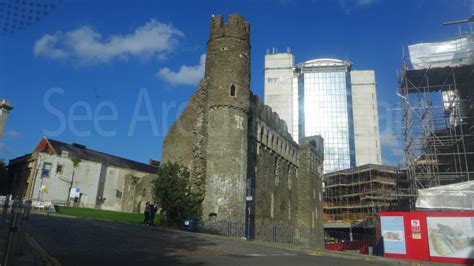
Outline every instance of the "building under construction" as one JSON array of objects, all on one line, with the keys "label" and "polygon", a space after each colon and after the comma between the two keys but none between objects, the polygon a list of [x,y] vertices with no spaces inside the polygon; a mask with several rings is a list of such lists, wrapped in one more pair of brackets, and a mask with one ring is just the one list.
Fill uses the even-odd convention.
[{"label": "building under construction", "polygon": [[324,175],[324,220],[326,229],[335,228],[371,228],[375,227],[376,216],[380,211],[387,210],[400,210],[402,206],[399,189],[404,187],[406,179],[403,173],[399,168],[372,164],[368,164],[362,166],[335,172]]},{"label": "building under construction", "polygon": [[474,79],[474,32],[454,39],[435,43],[422,43],[409,46],[409,58],[403,58],[403,66],[399,79],[400,88],[398,93],[402,101],[403,133],[408,178],[410,182],[411,194],[416,196],[418,189],[426,188],[468,181],[474,177]]}]

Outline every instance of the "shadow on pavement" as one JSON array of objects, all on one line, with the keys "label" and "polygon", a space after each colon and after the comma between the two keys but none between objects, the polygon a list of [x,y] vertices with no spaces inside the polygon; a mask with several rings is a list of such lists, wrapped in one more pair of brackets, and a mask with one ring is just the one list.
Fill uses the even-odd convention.
[{"label": "shadow on pavement", "polygon": [[78,219],[38,215],[32,215],[28,229],[30,233],[52,257],[56,257],[62,265],[133,265],[180,264],[201,265],[205,263],[199,260],[199,256],[210,256],[224,253],[212,248],[216,243],[185,233],[163,230],[137,225]]}]

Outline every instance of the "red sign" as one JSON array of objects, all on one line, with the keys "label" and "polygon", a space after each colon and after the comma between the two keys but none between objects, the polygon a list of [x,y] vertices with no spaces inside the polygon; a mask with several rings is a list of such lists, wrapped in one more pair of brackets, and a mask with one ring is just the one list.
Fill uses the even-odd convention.
[{"label": "red sign", "polygon": [[[388,253],[386,247],[386,257],[439,262],[470,264],[474,264],[474,247],[471,243],[471,240],[474,236],[474,211],[466,211],[464,212],[381,212],[379,217],[403,217],[404,228],[399,230],[404,232],[405,235],[403,239],[406,249],[406,254],[396,253],[397,252]],[[384,246],[386,241],[388,246],[394,242],[389,238],[384,238]],[[381,225],[380,232],[389,230]]]},{"label": "red sign", "polygon": [[415,239],[421,239],[421,231],[420,220],[411,220],[411,226],[412,238]]}]

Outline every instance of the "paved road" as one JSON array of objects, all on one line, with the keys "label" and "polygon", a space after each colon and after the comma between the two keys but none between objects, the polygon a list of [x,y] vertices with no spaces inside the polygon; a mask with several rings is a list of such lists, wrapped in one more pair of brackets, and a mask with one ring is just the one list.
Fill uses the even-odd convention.
[{"label": "paved road", "polygon": [[367,265],[367,262],[326,257],[312,256],[281,248],[277,248],[262,244],[243,240],[216,236],[150,228],[145,226],[78,219],[53,216],[33,215],[29,223],[28,230],[33,237],[43,246],[50,255],[54,257],[63,265],[162,265],[179,264],[202,265],[327,265],[335,266],[340,265]]}]

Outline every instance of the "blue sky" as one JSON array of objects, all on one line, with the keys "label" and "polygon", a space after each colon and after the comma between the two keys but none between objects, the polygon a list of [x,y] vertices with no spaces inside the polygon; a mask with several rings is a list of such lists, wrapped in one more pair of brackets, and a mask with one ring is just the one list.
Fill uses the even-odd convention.
[{"label": "blue sky", "polygon": [[[216,1],[121,1],[105,0],[93,1],[65,0],[38,21],[13,33],[3,32],[0,36],[0,97],[11,101],[15,109],[11,112],[0,148],[0,158],[8,160],[32,151],[43,135],[70,143],[81,143],[93,149],[144,162],[150,159],[160,159],[162,142],[168,129],[184,107],[203,71],[202,65],[208,36],[208,24],[212,14],[240,13],[251,23],[252,67],[252,91],[263,98],[263,64],[266,49],[274,47],[283,52],[289,46],[299,62],[320,57],[332,57],[352,61],[354,69],[374,69],[376,73],[384,163],[396,164],[402,160],[402,146],[399,140],[399,114],[396,110],[397,71],[402,63],[402,47],[415,43],[434,41],[454,37],[458,32],[457,27],[443,27],[442,22],[467,18],[473,13],[473,0],[346,0]],[[41,3],[54,3],[60,0],[37,0]],[[14,1],[0,0],[0,4]]]}]

